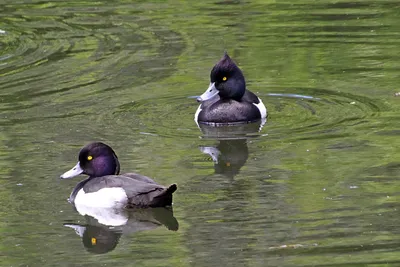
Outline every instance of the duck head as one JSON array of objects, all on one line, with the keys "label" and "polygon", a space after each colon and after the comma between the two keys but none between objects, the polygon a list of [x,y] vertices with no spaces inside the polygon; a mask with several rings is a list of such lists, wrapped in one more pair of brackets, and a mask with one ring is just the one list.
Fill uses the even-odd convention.
[{"label": "duck head", "polygon": [[212,98],[217,95],[222,99],[229,99],[240,100],[244,94],[246,89],[245,79],[242,72],[229,56],[226,52],[221,59],[213,68],[210,74],[210,84],[207,90],[199,97],[197,99],[198,102],[202,102]]},{"label": "duck head", "polygon": [[118,159],[115,153],[112,148],[105,144],[100,142],[96,142],[87,145],[80,150],[78,158],[79,159],[78,163],[70,170],[61,175],[60,178],[65,179],[74,177],[81,174],[85,174],[91,177],[99,177],[107,175],[119,175],[120,167]]}]

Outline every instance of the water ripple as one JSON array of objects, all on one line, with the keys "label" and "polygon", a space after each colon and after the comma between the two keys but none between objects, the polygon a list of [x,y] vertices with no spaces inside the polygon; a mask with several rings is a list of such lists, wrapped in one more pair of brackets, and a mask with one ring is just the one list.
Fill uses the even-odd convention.
[{"label": "water ripple", "polygon": [[305,94],[283,93],[269,93],[266,102],[270,107],[274,108],[276,112],[270,110],[269,128],[266,129],[269,134],[269,138],[282,138],[281,134],[283,133],[291,139],[299,139],[324,138],[329,136],[340,135],[344,136],[350,134],[342,127],[349,126],[354,126],[367,122],[369,118],[380,112],[384,111],[388,108],[379,101],[368,97],[349,93],[315,88],[286,88],[285,91],[303,91]]},{"label": "water ripple", "polygon": [[[80,113],[98,109],[96,100],[103,97],[110,91],[120,91],[120,97],[125,98],[129,93],[127,89],[132,85],[136,87],[159,80],[170,75],[177,59],[184,47],[181,36],[165,26],[157,24],[143,15],[139,5],[135,7],[127,6],[125,11],[121,6],[115,8],[99,2],[92,5],[76,4],[66,4],[61,3],[24,4],[10,3],[0,8],[6,14],[0,35],[0,74],[0,110],[11,113],[2,115],[11,120],[22,117],[24,121],[39,120],[34,109],[39,106],[48,107],[52,103],[49,110],[55,116],[63,117],[68,114],[62,106],[75,106],[75,112]],[[125,14],[130,9],[134,15]]]}]

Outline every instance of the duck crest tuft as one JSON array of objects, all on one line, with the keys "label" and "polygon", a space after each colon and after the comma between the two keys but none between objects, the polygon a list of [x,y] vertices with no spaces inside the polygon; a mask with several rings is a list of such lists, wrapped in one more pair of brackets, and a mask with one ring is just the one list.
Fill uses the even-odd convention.
[{"label": "duck crest tuft", "polygon": [[235,63],[229,56],[227,52],[225,52],[223,57],[220,60],[213,68],[211,72],[210,77],[211,81],[215,81],[216,80],[218,75],[222,75],[238,73],[244,80],[243,72],[240,69]]}]

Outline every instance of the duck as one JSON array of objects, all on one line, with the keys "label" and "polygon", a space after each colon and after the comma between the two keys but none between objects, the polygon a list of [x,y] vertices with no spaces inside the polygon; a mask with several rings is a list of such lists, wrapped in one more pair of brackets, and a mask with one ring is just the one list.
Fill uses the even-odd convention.
[{"label": "duck", "polygon": [[[120,170],[120,166],[117,155],[111,147],[101,142],[94,142],[85,146],[80,150],[78,158],[78,163],[71,169],[60,176],[61,179],[65,179],[72,178],[81,174],[88,175],[88,178],[78,183],[73,190],[69,198],[69,202],[75,205],[78,210],[87,210],[82,207],[109,208],[116,208],[167,207],[172,206],[172,195],[177,189],[177,184],[172,184],[167,187],[160,185],[149,177],[134,173],[119,174]],[[98,212],[91,211],[90,214]]]},{"label": "duck", "polygon": [[107,253],[115,249],[118,244],[120,237],[124,234],[132,234],[144,231],[148,231],[156,229],[162,226],[171,231],[178,231],[179,227],[179,223],[173,215],[172,209],[167,207],[161,207],[157,208],[139,209],[131,210],[119,210],[126,214],[128,219],[123,225],[108,225],[101,222],[96,218],[89,216],[85,217],[85,222],[74,223],[72,222],[64,223],[63,226],[73,229],[77,235],[81,237],[84,246],[88,252],[99,254]]},{"label": "duck", "polygon": [[194,120],[197,124],[220,125],[224,125],[248,123],[266,119],[268,114],[265,106],[260,98],[250,91],[246,89],[246,84],[244,76],[241,70],[229,56],[226,51],[224,55],[211,71],[210,76],[210,83],[208,89],[200,96],[196,98],[200,104],[195,114]]}]

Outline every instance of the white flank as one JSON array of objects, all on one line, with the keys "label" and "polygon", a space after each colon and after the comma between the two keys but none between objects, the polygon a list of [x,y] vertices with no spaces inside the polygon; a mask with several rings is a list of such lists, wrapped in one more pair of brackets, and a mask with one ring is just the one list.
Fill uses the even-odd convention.
[{"label": "white flank", "polygon": [[265,106],[260,98],[258,98],[259,102],[258,104],[254,103],[253,103],[259,110],[261,115],[261,119],[263,119],[267,117],[267,110]]},{"label": "white flank", "polygon": [[199,126],[198,123],[198,117],[200,112],[202,111],[201,106],[202,105],[201,103],[196,111],[194,118],[195,121],[198,126]]},{"label": "white flank", "polygon": [[89,193],[85,193],[82,188],[77,194],[74,201],[75,205],[82,205],[90,207],[113,208],[119,208],[125,206],[127,202],[128,198],[126,194],[124,189],[119,187],[112,187],[110,188],[103,188],[95,192]]},{"label": "white flank", "polygon": [[197,123],[198,120],[198,117],[200,112],[202,111],[201,106],[202,105],[201,103],[196,111],[194,119]]},{"label": "white flank", "polygon": [[74,203],[77,210],[82,216],[88,215],[96,219],[99,223],[110,226],[116,226],[125,225],[129,219],[122,208],[126,205],[128,199],[125,191],[121,188],[114,188],[103,188],[96,192],[90,193],[84,193],[83,189],[80,190],[76,196]]}]

